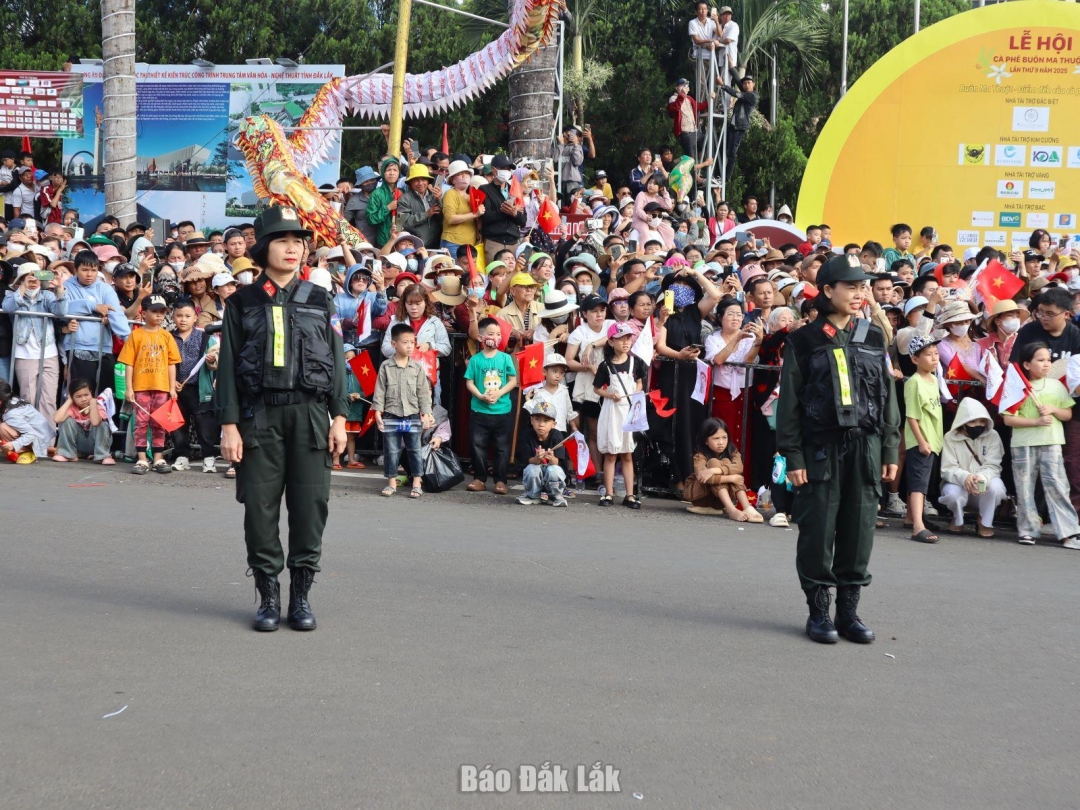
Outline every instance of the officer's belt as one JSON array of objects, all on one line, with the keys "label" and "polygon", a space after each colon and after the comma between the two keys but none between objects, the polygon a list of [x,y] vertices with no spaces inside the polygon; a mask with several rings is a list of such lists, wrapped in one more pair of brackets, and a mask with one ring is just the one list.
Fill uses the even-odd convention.
[{"label": "officer's belt", "polygon": [[292,391],[267,391],[262,394],[262,401],[265,406],[275,406],[292,405],[321,402],[326,400],[326,395],[294,390]]}]

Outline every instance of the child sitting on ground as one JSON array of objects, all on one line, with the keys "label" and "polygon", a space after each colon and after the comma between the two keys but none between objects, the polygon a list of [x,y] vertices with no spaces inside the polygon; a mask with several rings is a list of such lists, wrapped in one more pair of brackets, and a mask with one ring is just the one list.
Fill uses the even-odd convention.
[{"label": "child sitting on ground", "polygon": [[420,440],[421,429],[432,424],[432,401],[431,390],[424,365],[411,358],[416,345],[416,333],[408,323],[397,323],[391,329],[391,343],[395,354],[380,366],[372,405],[378,427],[384,438],[384,472],[389,482],[380,494],[387,497],[396,493],[398,464],[403,445],[408,455],[408,465],[412,480],[411,498],[416,499],[422,496],[422,462]]},{"label": "child sitting on ground", "polygon": [[[566,436],[569,431],[578,431],[578,414],[574,410],[568,388],[563,383],[568,367],[566,359],[561,354],[553,353],[546,357],[544,363],[545,382],[540,387],[531,389],[529,396],[533,402],[548,402],[553,406],[555,414],[555,428]],[[573,487],[569,485],[569,462],[564,462],[562,466],[568,474],[568,484],[563,495],[568,498],[575,498],[576,494]]]},{"label": "child sitting on ground", "polygon": [[150,469],[146,447],[152,447],[154,455],[154,472],[171,473],[173,468],[164,461],[165,430],[151,420],[150,416],[170,399],[176,399],[177,368],[181,360],[179,349],[172,335],[161,328],[167,309],[165,297],[155,294],[144,299],[143,313],[144,327],[132,332],[116,360],[126,367],[126,395],[135,405],[135,445],[138,459],[132,470],[135,475],[146,474]]},{"label": "child sitting on ground", "polygon": [[763,523],[763,517],[749,502],[743,475],[743,463],[737,449],[730,443],[727,426],[720,418],[708,418],[703,424],[699,432],[695,453],[693,457],[694,472],[684,482],[684,496],[691,504],[687,511],[694,514],[707,515],[726,514],[730,519],[740,522]]},{"label": "child sitting on ground", "polygon": [[1004,450],[1002,442],[984,405],[970,395],[960,401],[952,429],[945,435],[941,459],[942,490],[939,502],[953,512],[953,523],[948,532],[960,534],[964,523],[964,508],[972,498],[977,505],[978,519],[976,530],[979,537],[990,538],[994,536],[992,524],[997,507],[1006,497],[1006,489],[1001,477]]},{"label": "child sitting on ground", "polygon": [[48,449],[55,431],[53,427],[32,404],[15,397],[7,380],[0,379],[0,453],[15,464],[31,464],[39,457],[47,457]]},{"label": "child sitting on ground", "polygon": [[69,396],[52,418],[59,428],[57,451],[53,458],[56,463],[74,461],[81,457],[90,457],[104,465],[115,465],[111,453],[112,433],[105,409],[93,396],[89,382],[85,380],[73,380],[69,385]]},{"label": "child sitting on ground", "polygon": [[934,462],[941,451],[943,443],[943,421],[937,371],[939,363],[937,341],[917,333],[909,341],[909,354],[917,370],[904,385],[906,421],[905,437],[905,462],[909,494],[907,514],[912,530],[911,539],[927,543],[937,543],[939,538],[924,525],[924,507]]},{"label": "child sitting on ground", "polygon": [[550,402],[534,400],[525,407],[530,413],[530,426],[525,432],[524,440],[531,453],[523,473],[523,482],[525,493],[517,498],[517,503],[523,505],[536,505],[542,502],[541,495],[546,495],[551,506],[566,507],[568,503],[563,494],[566,477],[560,463],[566,459],[566,450],[560,446],[565,437],[556,427],[555,409]]}]

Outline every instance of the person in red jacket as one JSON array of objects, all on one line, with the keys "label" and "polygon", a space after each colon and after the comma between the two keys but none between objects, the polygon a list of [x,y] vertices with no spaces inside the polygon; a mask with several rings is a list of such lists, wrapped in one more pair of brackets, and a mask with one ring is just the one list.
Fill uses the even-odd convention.
[{"label": "person in red jacket", "polygon": [[708,110],[708,101],[696,101],[689,93],[689,80],[680,78],[676,84],[676,93],[670,97],[667,109],[668,114],[673,118],[673,131],[682,148],[684,154],[693,156],[695,165],[699,162],[700,151],[703,145],[705,133],[698,126],[698,114]]}]

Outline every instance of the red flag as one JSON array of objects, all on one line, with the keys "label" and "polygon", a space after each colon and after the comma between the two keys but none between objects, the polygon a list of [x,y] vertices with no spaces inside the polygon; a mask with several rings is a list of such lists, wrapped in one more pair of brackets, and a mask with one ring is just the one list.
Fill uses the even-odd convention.
[{"label": "red flag", "polygon": [[172,433],[187,424],[176,400],[170,399],[150,414],[150,419],[156,423],[168,433]]},{"label": "red flag", "polygon": [[675,413],[675,408],[668,408],[668,398],[662,396],[658,388],[649,392],[648,397],[652,402],[655,408],[658,417],[665,418]]},{"label": "red flag", "polygon": [[516,205],[523,207],[524,205],[524,191],[520,181],[515,174],[511,179],[509,187],[509,193]]},{"label": "red flag", "polygon": [[946,369],[944,375],[947,383],[951,384],[955,384],[966,381],[972,381],[976,379],[968,370],[962,362],[959,354],[956,354]]},{"label": "red flag", "polygon": [[486,195],[480,189],[470,187],[469,192],[469,200],[471,211],[476,213],[480,205],[485,204]]},{"label": "red flag", "polygon": [[367,304],[366,295],[361,297],[356,314],[356,324],[357,334],[356,343],[358,344],[364,341],[371,333],[371,316],[370,309]]},{"label": "red flag", "polygon": [[443,125],[442,148],[441,150],[444,154],[449,155],[450,151],[448,139],[448,123],[444,121]]},{"label": "red flag", "polygon": [[586,479],[596,474],[595,466],[592,461],[588,446],[582,434],[576,432],[566,439],[565,446],[569,458],[574,464],[575,474],[578,479]]},{"label": "red flag", "polygon": [[364,421],[358,433],[358,437],[362,437],[376,422],[375,413],[374,409],[369,409]]},{"label": "red flag", "polygon": [[979,274],[976,283],[976,288],[983,298],[987,309],[991,310],[997,301],[1010,299],[1019,292],[1025,283],[995,259],[991,259]]},{"label": "red flag", "polygon": [[518,368],[518,385],[524,389],[543,382],[545,378],[543,365],[544,361],[544,343],[533,343],[515,355]]},{"label": "red flag", "polygon": [[439,371],[439,358],[437,353],[433,348],[425,352],[414,351],[412,358],[423,365],[429,380],[433,386],[437,384]]},{"label": "red flag", "polygon": [[375,390],[377,373],[369,355],[366,350],[359,353],[348,361],[349,364],[366,397],[371,397]]},{"label": "red flag", "polygon": [[470,249],[465,252],[469,283],[469,288],[472,289],[479,286],[479,273],[476,267],[472,249]]},{"label": "red flag", "polygon": [[537,219],[537,223],[545,233],[550,234],[560,227],[561,220],[558,208],[550,199],[546,198],[540,207]]}]

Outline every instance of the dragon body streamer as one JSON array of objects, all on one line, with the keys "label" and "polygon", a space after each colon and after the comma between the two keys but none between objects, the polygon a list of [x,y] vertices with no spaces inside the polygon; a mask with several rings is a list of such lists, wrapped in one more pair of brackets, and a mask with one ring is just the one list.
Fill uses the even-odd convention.
[{"label": "dragon body streamer", "polygon": [[[385,73],[336,78],[321,88],[293,133],[287,136],[276,120],[264,115],[250,117],[241,122],[235,144],[245,157],[256,195],[265,200],[296,207],[305,226],[313,231],[319,243],[336,244],[342,236],[355,247],[363,238],[320,194],[308,174],[326,158],[339,135],[339,128],[345,115],[358,115],[370,118],[389,117],[393,78]],[[566,0],[514,0],[509,28],[496,40],[452,66],[420,75],[405,75],[404,114],[406,118],[443,113],[483,94],[550,41]]]}]

